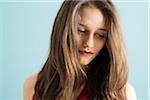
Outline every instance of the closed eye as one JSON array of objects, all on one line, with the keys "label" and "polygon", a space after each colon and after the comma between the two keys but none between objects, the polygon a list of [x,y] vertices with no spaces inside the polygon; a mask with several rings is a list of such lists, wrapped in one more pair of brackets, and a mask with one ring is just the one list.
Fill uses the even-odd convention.
[{"label": "closed eye", "polygon": [[97,39],[104,39],[105,37],[106,36],[98,33],[96,33],[95,36]]},{"label": "closed eye", "polygon": [[87,32],[86,31],[83,27],[78,27],[78,32],[79,34],[83,34]]},{"label": "closed eye", "polygon": [[78,32],[85,32],[87,31],[83,30],[78,29]]}]

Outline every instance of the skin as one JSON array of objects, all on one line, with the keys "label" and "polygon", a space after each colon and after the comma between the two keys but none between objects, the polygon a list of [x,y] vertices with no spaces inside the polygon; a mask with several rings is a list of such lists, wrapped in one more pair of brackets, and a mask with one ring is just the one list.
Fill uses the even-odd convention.
[{"label": "skin", "polygon": [[[104,29],[104,18],[101,12],[101,11],[96,8],[92,7],[86,7],[81,10],[81,15],[80,13],[81,20],[78,26],[78,34],[76,34],[77,48],[78,46],[79,54],[80,64],[84,66],[85,65],[89,64],[98,54],[103,47],[105,43],[105,38],[107,34],[105,30]],[[92,54],[86,54],[85,51],[88,52],[92,52]]]}]

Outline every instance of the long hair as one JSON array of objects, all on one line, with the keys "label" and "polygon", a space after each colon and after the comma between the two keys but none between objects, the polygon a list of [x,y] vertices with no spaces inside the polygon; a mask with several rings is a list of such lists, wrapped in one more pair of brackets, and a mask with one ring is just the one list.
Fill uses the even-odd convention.
[{"label": "long hair", "polygon": [[[45,100],[49,99],[66,100],[73,100],[77,98],[79,90],[82,84],[86,82],[88,87],[89,93],[89,99],[118,100],[127,100],[126,93],[126,85],[128,74],[127,62],[126,57],[123,39],[122,38],[122,33],[119,22],[117,14],[114,6],[111,1],[107,0],[67,0],[62,3],[62,5],[59,10],[55,19],[52,31],[49,54],[47,59],[43,67],[39,73],[38,72],[38,77],[35,88],[35,92],[36,100]],[[99,53],[90,64],[86,65],[89,67],[88,72],[84,71],[78,60],[79,59],[78,54],[77,46],[76,42],[74,38],[77,31],[77,27],[80,20],[80,11],[85,7],[90,7],[90,6],[94,7],[100,10],[104,16],[106,29],[107,29],[107,39],[105,45]]]}]

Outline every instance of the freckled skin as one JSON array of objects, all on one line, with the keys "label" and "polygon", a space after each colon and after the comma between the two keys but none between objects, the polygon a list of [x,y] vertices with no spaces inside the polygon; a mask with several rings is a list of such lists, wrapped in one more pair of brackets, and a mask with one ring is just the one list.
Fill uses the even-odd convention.
[{"label": "freckled skin", "polygon": [[[80,25],[81,29],[80,28],[78,29],[82,31],[78,31],[78,35],[77,33],[76,38],[78,49],[78,50],[82,50],[89,51],[93,52],[93,54],[89,56],[85,56],[85,55],[79,53],[79,58],[81,66],[82,65],[86,65],[90,63],[97,55],[103,47],[105,43],[105,39],[101,38],[103,37],[98,37],[100,33],[101,36],[101,31],[98,31],[102,28],[104,28],[104,18],[101,12],[101,11],[96,8],[92,7],[87,7],[82,9],[80,14],[81,18],[81,20],[79,24],[82,24]],[[96,34],[99,33],[98,35]]]}]

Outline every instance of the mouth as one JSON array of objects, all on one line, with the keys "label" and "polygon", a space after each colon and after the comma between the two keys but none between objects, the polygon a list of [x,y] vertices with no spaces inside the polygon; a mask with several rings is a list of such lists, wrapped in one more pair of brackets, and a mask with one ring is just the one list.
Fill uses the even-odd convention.
[{"label": "mouth", "polygon": [[80,54],[87,57],[93,55],[94,53],[90,51],[80,50],[79,49],[79,54]]}]

